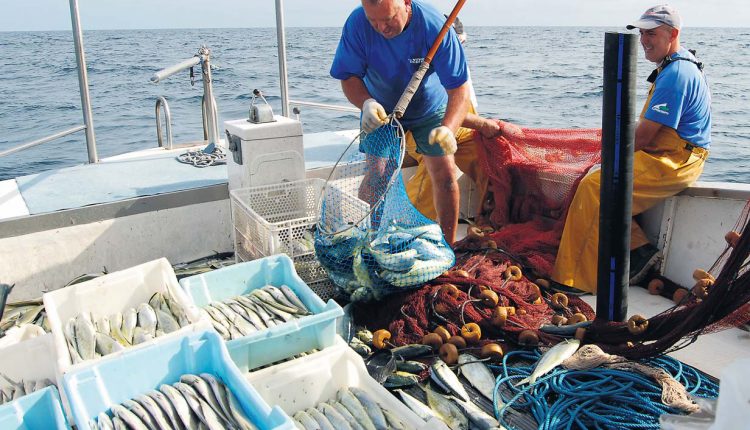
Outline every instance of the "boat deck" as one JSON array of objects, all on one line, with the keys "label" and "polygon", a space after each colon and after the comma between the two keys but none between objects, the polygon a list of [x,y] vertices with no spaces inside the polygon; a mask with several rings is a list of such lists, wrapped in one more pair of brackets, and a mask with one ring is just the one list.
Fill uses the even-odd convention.
[{"label": "boat deck", "polygon": [[[175,157],[189,149],[198,149],[199,147],[168,150],[155,148],[103,159],[101,163],[69,167],[16,178],[12,180],[0,181],[0,219],[6,219],[54,212],[113,202],[228,183],[227,166],[221,165],[199,168],[178,162]],[[308,171],[333,166],[357,132],[349,131],[304,134],[305,167]]]}]

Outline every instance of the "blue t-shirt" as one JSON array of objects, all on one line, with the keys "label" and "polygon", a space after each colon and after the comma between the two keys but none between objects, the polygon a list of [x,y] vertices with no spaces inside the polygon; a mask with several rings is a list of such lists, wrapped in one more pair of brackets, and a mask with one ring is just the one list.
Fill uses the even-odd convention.
[{"label": "blue t-shirt", "polygon": [[[332,77],[342,80],[355,76],[362,79],[371,96],[385,107],[386,112],[391,113],[414,73],[419,67],[445,22],[445,17],[433,7],[418,0],[412,0],[412,18],[402,33],[391,39],[386,39],[376,31],[368,21],[364,9],[360,6],[352,12],[344,25],[341,38],[330,71]],[[452,28],[444,38],[431,63],[430,68],[404,114],[401,122],[407,128],[427,118],[435,111],[447,103],[446,89],[455,89],[467,81],[467,66],[463,48]]]},{"label": "blue t-shirt", "polygon": [[[708,149],[711,142],[711,99],[708,85],[703,74],[693,62],[681,60],[676,60],[666,66],[658,75],[656,79],[654,92],[644,116],[650,120],[671,128],[675,129],[680,137],[694,145]],[[695,60],[692,54],[682,47],[672,58],[681,57]]]}]

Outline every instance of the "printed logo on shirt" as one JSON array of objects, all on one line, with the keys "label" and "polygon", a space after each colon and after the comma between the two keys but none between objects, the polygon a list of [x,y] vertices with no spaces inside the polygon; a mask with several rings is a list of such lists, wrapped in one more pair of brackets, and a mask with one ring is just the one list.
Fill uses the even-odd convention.
[{"label": "printed logo on shirt", "polygon": [[424,58],[423,57],[421,58],[411,58],[407,61],[412,64],[420,64],[424,62]]},{"label": "printed logo on shirt", "polygon": [[669,109],[666,102],[661,104],[655,105],[652,108],[652,110],[661,114],[668,115],[669,115]]}]

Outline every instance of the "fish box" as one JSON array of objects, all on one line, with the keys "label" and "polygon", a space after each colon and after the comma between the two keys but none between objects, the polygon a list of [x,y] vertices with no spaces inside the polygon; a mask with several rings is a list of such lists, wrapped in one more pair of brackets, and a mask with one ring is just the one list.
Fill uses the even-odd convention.
[{"label": "fish box", "polygon": [[172,384],[179,381],[182,375],[208,373],[220,379],[235,395],[246,416],[261,430],[278,429],[294,429],[293,424],[279,407],[270,407],[247,381],[230,359],[221,338],[213,330],[172,337],[158,344],[151,344],[143,348],[127,350],[114,359],[102,361],[88,366],[74,369],[64,375],[63,382],[66,394],[70,402],[75,424],[79,430],[90,430],[89,422],[101,412],[105,412],[115,405],[155,389],[164,384]]},{"label": "fish box", "polygon": [[241,370],[246,371],[293,356],[297,354],[315,349],[322,349],[333,345],[336,338],[336,319],[343,315],[343,309],[331,299],[326,303],[312,291],[296,273],[291,259],[287,255],[281,254],[230,266],[180,280],[180,284],[193,305],[202,308],[215,301],[221,301],[251,292],[266,285],[282,286],[287,285],[299,298],[312,314],[263,330],[251,334],[240,339],[227,341],[227,347],[230,355]]},{"label": "fish box", "polygon": [[95,316],[109,316],[148,301],[155,292],[170,293],[176,303],[182,306],[190,323],[176,331],[128,348],[139,348],[162,341],[170,337],[193,331],[209,329],[211,324],[190,306],[189,301],[180,287],[172,267],[165,258],[152,261],[44,294],[43,299],[57,351],[57,370],[61,375],[74,367],[88,364],[97,360],[105,360],[116,356],[124,351],[115,352],[96,359],[89,360],[73,365],[64,334],[64,324],[70,319],[84,312],[91,312]]},{"label": "fish box", "polygon": [[250,383],[265,400],[278,406],[290,416],[301,410],[316,406],[320,403],[336,397],[338,391],[343,388],[357,387],[367,392],[378,401],[382,408],[388,410],[399,418],[405,424],[406,428],[417,429],[444,428],[431,421],[426,423],[368,374],[362,359],[341,339],[335,346],[312,354],[246,374],[246,378]]},{"label": "fish box", "polygon": [[49,386],[0,406],[0,429],[7,430],[25,430],[42,429],[46,430],[59,429],[71,429],[62,409],[58,390],[53,386]]},{"label": "fish box", "polygon": [[5,376],[16,382],[33,380],[34,381],[49,379],[52,383],[57,384],[56,378],[57,352],[52,335],[50,333],[0,348],[0,372],[4,377],[0,377],[0,389],[10,385]]},{"label": "fish box", "polygon": [[350,195],[333,183],[326,187],[326,181],[317,177],[303,180],[239,189],[230,191],[235,248],[237,261],[246,261],[281,253],[289,255],[295,263],[299,275],[306,282],[315,286],[315,293],[326,299],[332,297],[334,291],[333,284],[328,281],[327,272],[320,265],[315,257],[314,245],[311,233],[320,218],[323,193],[326,192],[326,200],[338,202],[326,208],[326,216],[342,219],[359,221],[366,217],[369,212],[369,205],[355,196]]}]

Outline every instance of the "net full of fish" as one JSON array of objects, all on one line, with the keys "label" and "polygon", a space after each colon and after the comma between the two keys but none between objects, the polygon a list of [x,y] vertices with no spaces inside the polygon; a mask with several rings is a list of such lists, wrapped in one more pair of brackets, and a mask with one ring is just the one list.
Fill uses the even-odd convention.
[{"label": "net full of fish", "polygon": [[312,314],[309,310],[290,287],[283,285],[279,287],[267,285],[247,294],[235,297],[222,301],[215,301],[202,308],[202,312],[207,315],[216,331],[226,340],[233,340]]},{"label": "net full of fish", "polygon": [[413,227],[406,227],[393,223],[386,228],[375,231],[352,227],[329,237],[316,231],[315,249],[322,266],[326,268],[331,279],[352,302],[365,302],[382,299],[386,295],[416,287],[437,277],[453,266],[455,259],[453,252],[444,242],[441,228],[436,224],[430,224]]},{"label": "net full of fish", "polygon": [[179,381],[171,385],[163,384],[154,390],[112,406],[108,411],[99,413],[97,417],[89,422],[90,429],[132,429],[163,430],[170,429],[181,430],[204,429],[212,430],[225,429],[252,430],[257,429],[244,412],[238,400],[229,388],[218,378],[211,374],[203,373],[199,375],[189,374],[182,375]]},{"label": "net full of fish", "polygon": [[69,319],[63,327],[65,337],[73,364],[107,355],[175,331],[190,324],[184,309],[168,294],[157,292],[149,299],[148,303],[142,303],[133,308],[107,316],[103,315],[95,316],[91,313],[85,312]]},{"label": "net full of fish", "polygon": [[25,395],[30,394],[51,385],[55,385],[49,379],[37,380],[25,380],[15,381],[4,374],[0,373],[0,378],[5,381],[9,385],[0,384],[0,405],[16,400]]},{"label": "net full of fish", "polygon": [[293,416],[293,421],[297,428],[305,430],[373,430],[390,429],[399,430],[408,428],[399,417],[381,404],[377,400],[372,394],[358,387],[340,388],[335,398],[329,399],[313,407],[298,411]]}]

